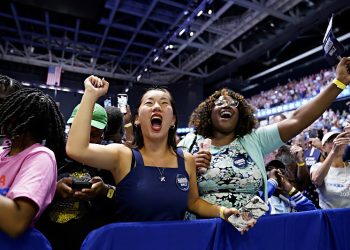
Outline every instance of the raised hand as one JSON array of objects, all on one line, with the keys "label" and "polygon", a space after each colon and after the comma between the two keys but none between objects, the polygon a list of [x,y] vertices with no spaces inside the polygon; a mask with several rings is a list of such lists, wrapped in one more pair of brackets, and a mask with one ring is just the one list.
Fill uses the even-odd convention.
[{"label": "raised hand", "polygon": [[341,60],[337,66],[336,71],[336,79],[337,79],[346,85],[348,85],[350,82],[350,57],[345,57],[341,59]]},{"label": "raised hand", "polygon": [[304,162],[304,152],[303,148],[297,145],[292,145],[290,149],[290,151],[297,163]]},{"label": "raised hand", "polygon": [[96,95],[96,98],[98,98],[106,94],[108,90],[109,84],[107,81],[98,77],[92,75],[88,77],[84,80],[85,91],[92,93]]},{"label": "raised hand", "polygon": [[333,140],[333,144],[332,151],[338,156],[343,154],[345,147],[348,144],[350,144],[350,132],[342,132]]},{"label": "raised hand", "polygon": [[309,144],[310,142],[312,146],[322,151],[323,151],[322,143],[321,142],[319,138],[310,138],[309,140]]}]

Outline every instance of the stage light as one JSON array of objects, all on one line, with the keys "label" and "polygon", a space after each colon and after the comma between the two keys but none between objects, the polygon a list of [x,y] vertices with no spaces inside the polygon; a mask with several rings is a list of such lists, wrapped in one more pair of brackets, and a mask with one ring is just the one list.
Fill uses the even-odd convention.
[{"label": "stage light", "polygon": [[184,27],[179,33],[179,36],[181,36],[186,30]]}]

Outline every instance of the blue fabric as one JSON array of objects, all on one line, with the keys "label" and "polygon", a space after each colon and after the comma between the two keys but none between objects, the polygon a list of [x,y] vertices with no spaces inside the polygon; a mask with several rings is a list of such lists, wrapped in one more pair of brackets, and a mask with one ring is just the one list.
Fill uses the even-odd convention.
[{"label": "blue fabric", "polygon": [[52,248],[49,242],[44,236],[42,233],[37,230],[33,228],[29,228],[26,232],[24,232],[21,236],[16,238],[12,238],[7,235],[3,232],[0,231],[0,249],[3,250],[51,250]]},{"label": "blue fabric", "polygon": [[[118,221],[130,222],[133,221],[156,221],[183,220],[187,206],[188,199],[189,177],[185,169],[185,165],[183,153],[181,149],[177,149],[178,168],[158,168],[154,166],[145,166],[141,154],[138,150],[133,149],[133,153],[135,158],[136,166],[132,168],[128,175],[116,186],[117,192],[116,197],[117,217]],[[160,180],[161,176],[165,177],[165,181]],[[180,186],[187,183],[187,186]]]},{"label": "blue fabric", "polygon": [[156,222],[122,223],[114,223],[93,231],[87,237],[82,245],[82,250],[103,249],[116,249],[120,250],[127,249],[166,249],[170,250],[187,249],[195,250],[212,249],[224,250],[224,249],[247,250],[252,250],[256,249],[263,250],[279,249],[288,250],[302,249],[315,250],[346,250],[350,249],[350,238],[348,234],[350,226],[350,209],[335,209],[333,210],[319,210],[287,214],[264,216],[260,218],[254,228],[242,236],[231,224],[220,219],[212,219],[188,221]]}]

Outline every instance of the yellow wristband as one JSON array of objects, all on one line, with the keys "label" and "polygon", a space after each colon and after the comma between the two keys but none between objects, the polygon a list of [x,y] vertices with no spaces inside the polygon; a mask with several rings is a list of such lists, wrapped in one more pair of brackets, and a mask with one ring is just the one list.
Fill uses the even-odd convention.
[{"label": "yellow wristband", "polygon": [[288,195],[291,196],[293,193],[294,192],[296,191],[295,187],[291,187],[293,188],[289,191]]},{"label": "yellow wristband", "polygon": [[126,124],[123,126],[126,128],[128,128],[132,126],[132,123],[130,122]]},{"label": "yellow wristband", "polygon": [[224,213],[225,207],[221,206],[220,205],[220,210],[219,214],[220,218],[225,219]]},{"label": "yellow wristband", "polygon": [[305,166],[305,162],[300,162],[302,163],[297,163],[297,166],[300,167]]},{"label": "yellow wristband", "polygon": [[339,89],[344,90],[347,86],[346,85],[337,79],[335,79],[331,82],[334,83]]}]

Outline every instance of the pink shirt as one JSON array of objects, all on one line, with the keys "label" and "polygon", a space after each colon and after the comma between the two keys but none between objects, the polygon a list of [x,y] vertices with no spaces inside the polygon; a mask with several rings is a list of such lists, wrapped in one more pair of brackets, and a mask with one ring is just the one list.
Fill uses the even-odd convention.
[{"label": "pink shirt", "polygon": [[53,199],[55,193],[57,176],[57,168],[54,153],[49,149],[36,143],[14,156],[5,156],[9,153],[9,149],[1,151],[0,148],[0,194],[12,199],[20,197],[25,197],[36,203],[39,209],[34,219],[35,222],[43,211]]}]

